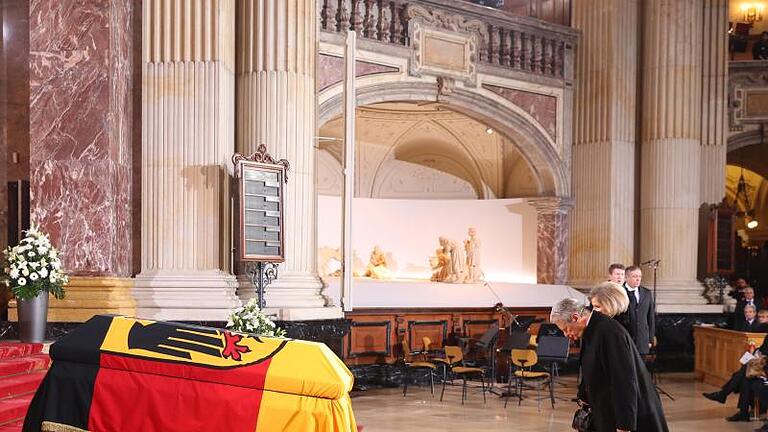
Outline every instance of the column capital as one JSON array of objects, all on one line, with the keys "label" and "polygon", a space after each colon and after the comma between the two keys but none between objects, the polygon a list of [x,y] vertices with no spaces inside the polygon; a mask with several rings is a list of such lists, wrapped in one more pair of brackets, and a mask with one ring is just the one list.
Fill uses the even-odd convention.
[{"label": "column capital", "polygon": [[527,203],[535,208],[539,214],[554,214],[559,213],[566,214],[574,206],[574,200],[570,197],[563,197],[553,196],[551,197],[539,197],[528,199]]}]

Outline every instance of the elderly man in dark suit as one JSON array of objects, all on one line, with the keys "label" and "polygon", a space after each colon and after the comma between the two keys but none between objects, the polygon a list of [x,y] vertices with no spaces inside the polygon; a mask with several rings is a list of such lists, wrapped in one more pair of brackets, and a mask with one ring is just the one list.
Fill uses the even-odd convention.
[{"label": "elderly man in dark suit", "polygon": [[745,310],[746,305],[753,306],[757,310],[759,310],[761,305],[761,300],[755,297],[755,293],[753,287],[747,286],[742,291],[743,298],[738,301],[734,313],[735,318],[733,328],[736,329],[741,329],[746,321]]},{"label": "elderly man in dark suit", "polygon": [[765,332],[765,325],[760,322],[757,318],[757,310],[755,306],[751,305],[746,305],[743,310],[743,319],[735,326],[734,330],[738,331],[747,332],[753,332],[758,333]]},{"label": "elderly man in dark suit", "polygon": [[578,398],[590,405],[593,416],[593,431],[598,432],[632,431],[637,432],[669,432],[660,399],[649,374],[632,339],[619,322],[596,311],[590,311],[574,299],[564,299],[553,306],[549,320],[555,324],[570,338],[582,341],[580,358],[582,379],[579,385]]},{"label": "elderly man in dark suit", "polygon": [[624,287],[630,300],[630,304],[625,316],[617,318],[627,330],[635,343],[638,350],[641,355],[646,355],[649,353],[655,337],[655,306],[651,291],[641,285],[642,279],[642,270],[637,266],[630,266],[626,268],[626,280]]}]

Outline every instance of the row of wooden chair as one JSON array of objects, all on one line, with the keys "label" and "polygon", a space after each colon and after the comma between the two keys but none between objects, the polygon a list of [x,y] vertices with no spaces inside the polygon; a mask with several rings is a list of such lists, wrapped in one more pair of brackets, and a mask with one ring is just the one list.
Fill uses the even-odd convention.
[{"label": "row of wooden chair", "polygon": [[[422,339],[423,346],[421,351],[411,352],[406,339],[401,342],[402,351],[404,355],[405,372],[404,377],[403,394],[404,398],[407,394],[411,370],[421,370],[429,373],[431,394],[434,395],[434,377],[437,371],[438,365],[443,366],[442,385],[440,401],[444,398],[445,390],[449,375],[453,377],[460,377],[462,381],[462,405],[467,398],[467,382],[470,377],[478,376],[481,382],[484,404],[486,400],[486,372],[485,368],[466,365],[463,350],[458,346],[446,345],[442,351],[444,357],[435,356],[436,352],[431,349],[432,342],[427,336]],[[538,364],[538,359],[535,349],[512,349],[510,356],[510,369],[507,395],[513,394],[512,389],[513,376],[515,383],[515,393],[518,397],[518,404],[521,404],[523,391],[526,385],[534,385],[537,389],[537,399],[540,404],[540,390],[543,385],[549,385],[552,405],[554,408],[551,373],[545,372],[533,371],[533,367]],[[416,356],[421,356],[421,360],[413,360]],[[509,400],[508,396],[505,402],[505,408]]]}]

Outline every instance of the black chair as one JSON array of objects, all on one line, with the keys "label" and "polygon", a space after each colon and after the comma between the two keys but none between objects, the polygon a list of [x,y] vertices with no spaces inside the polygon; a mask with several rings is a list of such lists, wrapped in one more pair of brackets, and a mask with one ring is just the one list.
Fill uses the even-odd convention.
[{"label": "black chair", "polygon": [[558,375],[558,364],[567,362],[569,353],[570,343],[569,339],[564,336],[554,336],[540,335],[537,339],[538,345],[536,350],[540,363],[548,363],[549,367],[549,371],[552,382],[550,386],[550,397],[553,404],[555,399],[554,394],[554,388],[555,380]]}]

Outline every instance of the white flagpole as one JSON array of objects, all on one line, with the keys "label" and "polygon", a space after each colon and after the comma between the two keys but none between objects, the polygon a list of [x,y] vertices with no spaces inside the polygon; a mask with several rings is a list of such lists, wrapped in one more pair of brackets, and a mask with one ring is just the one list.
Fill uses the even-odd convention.
[{"label": "white flagpole", "polygon": [[344,146],[342,212],[342,269],[341,300],[343,311],[347,312],[353,310],[353,261],[352,228],[352,203],[354,195],[355,169],[355,110],[356,106],[355,81],[356,33],[348,30],[346,39],[345,54],[344,95]]}]

